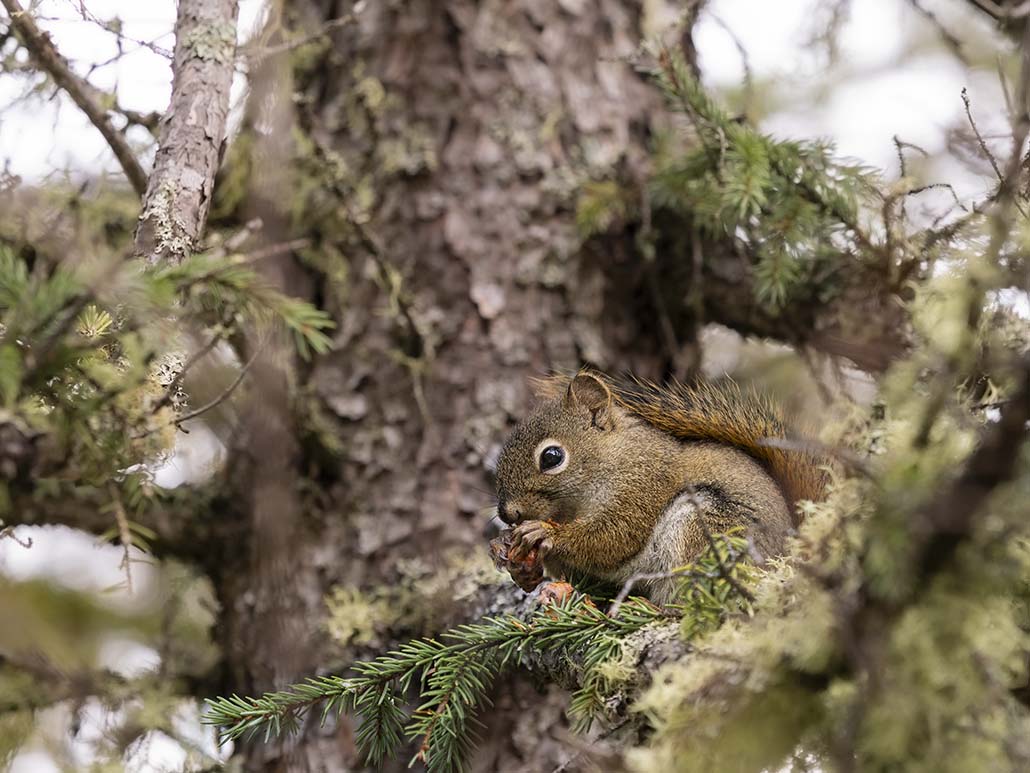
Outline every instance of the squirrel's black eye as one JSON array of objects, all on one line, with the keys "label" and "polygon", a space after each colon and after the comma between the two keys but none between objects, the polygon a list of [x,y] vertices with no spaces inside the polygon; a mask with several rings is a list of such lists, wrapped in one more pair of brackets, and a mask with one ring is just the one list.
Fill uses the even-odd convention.
[{"label": "squirrel's black eye", "polygon": [[566,455],[565,451],[560,446],[554,445],[546,446],[540,453],[539,464],[541,472],[547,472],[559,467],[565,461]]}]

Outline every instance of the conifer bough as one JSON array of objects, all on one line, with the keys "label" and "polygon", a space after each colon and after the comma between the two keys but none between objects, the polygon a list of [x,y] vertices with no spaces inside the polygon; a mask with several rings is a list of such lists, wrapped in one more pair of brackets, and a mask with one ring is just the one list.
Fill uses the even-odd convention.
[{"label": "conifer bough", "polygon": [[[356,712],[362,720],[356,736],[359,749],[368,763],[378,765],[407,740],[418,744],[412,762],[421,761],[432,771],[460,770],[474,740],[475,713],[487,702],[492,681],[507,669],[560,650],[579,668],[579,687],[569,703],[575,729],[584,731],[603,710],[606,697],[617,687],[602,666],[621,660],[625,639],[648,626],[683,620],[682,633],[688,639],[717,625],[729,609],[750,610],[750,604],[739,592],[750,573],[742,561],[747,554],[747,543],[741,536],[719,535],[697,562],[677,572],[683,579],[682,603],[662,609],[639,597],[630,597],[610,616],[579,592],[556,604],[538,607],[527,620],[508,614],[456,627],[435,638],[417,639],[373,660],[353,664],[354,677],[321,676],[257,697],[234,696],[209,699],[204,723],[219,726],[222,742],[262,734],[265,739],[296,731],[309,712],[321,703],[320,721],[324,723],[331,713]],[[404,710],[409,689],[416,689],[421,701],[409,718]]]}]

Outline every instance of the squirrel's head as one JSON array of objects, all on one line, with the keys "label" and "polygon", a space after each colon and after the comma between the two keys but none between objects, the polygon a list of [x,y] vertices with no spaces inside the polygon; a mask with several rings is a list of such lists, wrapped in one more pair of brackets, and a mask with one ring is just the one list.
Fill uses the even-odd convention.
[{"label": "squirrel's head", "polygon": [[620,451],[619,436],[632,421],[616,404],[609,386],[595,374],[583,371],[571,379],[558,377],[537,382],[537,393],[543,400],[536,410],[515,428],[501,452],[497,467],[498,516],[508,524],[529,520],[570,521],[591,510],[604,507],[610,499],[612,482],[624,460]]}]

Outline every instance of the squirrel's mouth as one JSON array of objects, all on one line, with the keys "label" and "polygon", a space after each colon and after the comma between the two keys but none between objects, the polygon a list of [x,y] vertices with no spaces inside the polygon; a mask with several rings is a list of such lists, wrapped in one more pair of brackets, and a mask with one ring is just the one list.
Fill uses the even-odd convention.
[{"label": "squirrel's mouth", "polygon": [[550,521],[557,523],[566,523],[572,521],[574,518],[574,514],[567,508],[555,508],[542,515],[541,520]]}]

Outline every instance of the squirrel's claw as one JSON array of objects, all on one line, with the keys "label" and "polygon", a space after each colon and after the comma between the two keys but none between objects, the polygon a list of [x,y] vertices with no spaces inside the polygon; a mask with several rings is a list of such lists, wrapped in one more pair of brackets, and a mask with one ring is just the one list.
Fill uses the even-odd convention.
[{"label": "squirrel's claw", "polygon": [[515,527],[513,531],[512,552],[516,555],[521,555],[535,548],[541,559],[553,549],[553,534],[554,526],[548,522],[536,520],[530,520],[522,523]]}]

